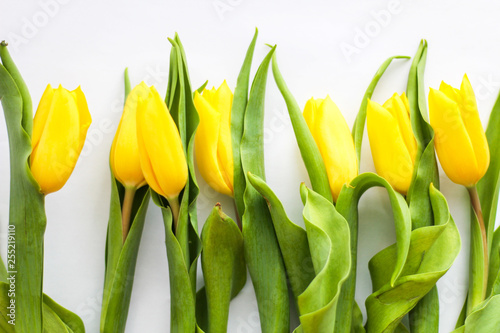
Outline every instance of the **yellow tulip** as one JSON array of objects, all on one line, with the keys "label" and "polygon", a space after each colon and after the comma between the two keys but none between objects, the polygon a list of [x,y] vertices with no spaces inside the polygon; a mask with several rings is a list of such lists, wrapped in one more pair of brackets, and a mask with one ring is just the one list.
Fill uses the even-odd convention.
[{"label": "yellow tulip", "polygon": [[202,176],[209,185],[218,192],[231,196],[233,196],[233,162],[230,125],[231,121],[231,111],[233,95],[225,80],[218,89],[212,88],[211,90],[205,89],[202,94],[195,92],[194,103],[200,117],[200,122],[195,137],[195,154],[198,167]]},{"label": "yellow tulip", "polygon": [[469,187],[474,186],[485,174],[489,166],[490,156],[488,144],[478,113],[475,96],[468,78],[465,74],[460,89],[454,88],[443,82],[437,90],[430,88],[429,99],[430,122],[435,132],[435,146],[442,168],[453,182]]},{"label": "yellow tulip", "polygon": [[358,164],[353,139],[347,123],[338,108],[328,95],[325,99],[317,99],[311,98],[306,104],[303,115],[318,147],[326,167],[329,183],[333,198],[335,203],[344,184],[349,184],[351,180],[358,175]]},{"label": "yellow tulip", "polygon": [[137,111],[138,101],[140,97],[147,98],[150,91],[148,86],[143,82],[130,91],[126,101],[121,120],[114,138],[110,155],[110,162],[111,168],[116,179],[122,183],[125,187],[132,188],[138,188],[146,184],[145,178],[142,172],[139,155],[139,149],[137,139]]},{"label": "yellow tulip", "polygon": [[188,170],[185,156],[179,132],[174,122],[164,101],[153,86],[149,88],[145,85],[145,92],[138,95],[137,108],[137,137],[141,169],[148,184],[154,191],[168,199],[176,199],[181,191],[185,187],[188,177]]},{"label": "yellow tulip", "polygon": [[370,144],[375,167],[378,174],[387,180],[396,191],[406,195],[411,183],[413,175],[415,161],[417,153],[417,144],[411,126],[409,105],[405,94],[400,95],[395,94],[382,105],[369,100],[367,107],[367,127]]},{"label": "yellow tulip", "polygon": [[30,168],[33,176],[40,186],[42,193],[46,194],[58,191],[66,183],[74,168],[84,144],[87,131],[91,123],[91,118],[85,96],[79,87],[71,92],[60,86],[54,90],[49,83],[41,99],[33,122],[32,145],[32,152],[30,158]]}]

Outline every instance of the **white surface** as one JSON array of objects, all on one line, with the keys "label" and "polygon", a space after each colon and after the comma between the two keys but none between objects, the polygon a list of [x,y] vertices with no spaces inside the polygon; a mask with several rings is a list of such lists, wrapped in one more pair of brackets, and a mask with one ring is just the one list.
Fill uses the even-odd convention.
[{"label": "white surface", "polygon": [[[280,69],[301,107],[311,96],[323,97],[328,93],[343,112],[348,124],[352,125],[365,90],[378,66],[389,56],[399,54],[413,56],[422,37],[428,39],[429,47],[425,80],[426,86],[438,87],[441,79],[457,87],[466,71],[476,91],[481,117],[485,125],[500,85],[500,41],[498,17],[500,4],[489,1],[329,1],[273,1],[255,0],[123,1],[118,5],[102,1],[50,0],[28,1],[0,0],[0,38],[10,41],[10,50],[27,83],[36,106],[47,83],[73,89],[80,85],[86,94],[93,119],[84,151],[71,178],[62,190],[46,198],[48,222],[46,236],[44,291],[63,305],[83,317],[88,332],[98,332],[104,269],[104,251],[110,194],[108,160],[110,145],[121,114],[123,94],[123,69],[128,65],[133,85],[142,80],[164,92],[166,88],[170,45],[166,38],[178,32],[186,49],[192,82],[195,87],[207,80],[217,87],[225,78],[233,89],[248,45],[256,26],[260,32],[254,59],[253,72],[268,49],[263,43],[276,43]],[[127,328],[127,332],[167,332],[169,325],[169,286],[163,227],[159,209],[151,203],[140,250]],[[308,180],[282,99],[270,73],[266,101],[266,168],[268,182],[281,198],[293,220],[301,223],[301,205],[298,191],[300,182]],[[438,283],[441,303],[441,332],[452,330],[464,300],[467,281],[469,214],[466,190],[448,180],[443,173],[441,187],[448,200],[463,241],[462,250],[454,266]],[[372,290],[366,264],[371,256],[394,241],[391,211],[385,191],[373,189],[361,200],[357,300],[364,310],[364,301]],[[255,299],[250,281],[231,306],[229,332],[260,332]],[[0,242],[4,244],[8,219],[8,149],[4,119],[0,116]],[[389,68],[374,96],[374,101],[383,102],[394,92],[404,92],[410,61],[398,61]],[[233,214],[229,199],[213,193],[200,178],[199,221],[204,220],[213,204],[220,200],[227,213]],[[362,171],[374,171],[368,141],[365,136],[361,167]],[[347,44],[357,48],[357,52],[348,57],[341,51]],[[365,40],[356,40],[359,31],[367,29],[371,35]],[[374,18],[390,11],[381,24]]]}]

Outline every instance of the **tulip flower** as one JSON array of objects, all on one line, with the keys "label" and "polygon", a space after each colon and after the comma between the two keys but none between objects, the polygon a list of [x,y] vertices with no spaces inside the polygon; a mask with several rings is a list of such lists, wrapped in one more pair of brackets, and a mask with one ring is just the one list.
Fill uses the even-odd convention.
[{"label": "tulip flower", "polygon": [[155,88],[146,86],[144,94],[142,93],[138,96],[137,107],[137,135],[141,168],[146,181],[153,190],[167,199],[172,210],[173,216],[176,222],[179,208],[178,195],[185,186],[188,178],[188,169],[186,159],[178,129],[164,101],[160,96]]},{"label": "tulip flower", "polygon": [[233,95],[225,80],[218,89],[212,88],[211,90],[205,89],[202,94],[195,91],[194,102],[200,118],[200,122],[195,137],[195,155],[198,167],[202,176],[209,185],[218,192],[231,196],[233,196],[233,162],[230,125],[231,121],[231,111]]},{"label": "tulip flower", "polygon": [[367,107],[367,129],[374,163],[377,173],[388,181],[394,189],[402,194],[406,195],[412,180],[417,151],[417,144],[411,127],[409,106],[407,98],[404,93],[400,96],[396,93],[382,105],[369,100]]},{"label": "tulip flower", "polygon": [[110,156],[110,164],[114,177],[125,187],[124,196],[122,204],[122,239],[125,243],[130,227],[130,223],[132,210],[135,194],[137,189],[145,185],[146,181],[141,168],[137,135],[137,111],[138,101],[141,97],[146,98],[150,90],[148,86],[143,82],[132,89],[128,94],[122,116],[112,144]]},{"label": "tulip flower", "polygon": [[[488,142],[479,117],[475,96],[471,84],[465,74],[459,90],[443,82],[437,90],[430,88],[429,99],[429,106],[430,122],[435,132],[435,147],[442,167],[446,174],[453,182],[465,186],[468,190],[477,221],[471,220],[471,260],[467,315],[485,299],[488,281],[489,254],[488,243],[488,238],[479,196],[476,185],[479,180],[484,176],[489,167],[490,157]],[[477,243],[480,238],[482,244]]]},{"label": "tulip flower", "polygon": [[56,90],[48,85],[41,99],[34,118],[32,138],[32,152],[30,158],[30,169],[43,194],[55,192],[62,188],[73,171],[85,141],[87,131],[91,123],[91,118],[85,96],[79,87],[71,92],[59,86]]},{"label": "tulip flower", "polygon": [[137,118],[137,109],[139,97],[146,98],[150,88],[143,82],[132,89],[127,97],[121,120],[114,138],[111,150],[110,159],[111,168],[116,179],[127,188],[139,188],[147,183],[146,182],[141,167],[139,156],[139,149],[137,139],[137,128],[136,124]]},{"label": "tulip flower", "polygon": [[430,122],[435,132],[435,147],[442,167],[446,174],[454,182],[469,187],[474,186],[485,174],[489,165],[490,157],[488,144],[478,113],[475,96],[468,78],[464,75],[460,90],[442,82],[438,90],[430,88],[429,99],[429,106]]},{"label": "tulip flower", "polygon": [[317,99],[311,98],[306,104],[303,115],[318,147],[326,167],[330,187],[334,201],[336,201],[344,184],[348,184],[354,178],[358,175],[358,164],[353,139],[348,126],[340,111],[328,95],[325,99]]}]

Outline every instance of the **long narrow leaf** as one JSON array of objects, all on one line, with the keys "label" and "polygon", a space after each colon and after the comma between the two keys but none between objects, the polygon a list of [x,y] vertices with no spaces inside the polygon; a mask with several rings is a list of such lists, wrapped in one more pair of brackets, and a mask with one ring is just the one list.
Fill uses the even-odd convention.
[{"label": "long narrow leaf", "polygon": [[[289,301],[285,270],[282,257],[273,227],[271,217],[265,201],[253,187],[247,186],[244,194],[245,212],[242,218],[242,228],[245,241],[245,257],[257,297],[262,332],[289,332]],[[244,131],[240,146],[242,166],[245,173],[251,172],[262,178],[265,178],[264,161],[263,123],[264,119],[264,104],[268,67],[275,50],[274,46],[261,63],[252,85],[249,99],[245,113],[244,124]]]}]

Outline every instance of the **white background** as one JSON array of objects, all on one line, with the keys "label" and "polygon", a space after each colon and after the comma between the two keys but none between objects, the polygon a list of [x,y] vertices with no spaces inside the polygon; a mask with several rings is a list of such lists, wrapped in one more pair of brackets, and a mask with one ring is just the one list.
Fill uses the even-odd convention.
[{"label": "white background", "polygon": [[[266,43],[278,44],[277,53],[282,73],[301,107],[312,96],[318,98],[330,94],[351,127],[365,90],[377,68],[387,57],[397,54],[413,56],[421,38],[427,38],[429,45],[425,86],[438,88],[441,79],[457,87],[464,73],[468,74],[476,93],[482,120],[485,125],[500,86],[500,40],[498,19],[500,4],[489,1],[392,1],[388,0],[344,1],[275,1],[253,0],[126,1],[118,2],[62,0],[17,1],[0,0],[0,38],[10,42],[10,50],[27,83],[36,106],[47,84],[62,85],[71,90],[80,85],[86,94],[93,120],[84,150],[71,178],[63,189],[46,197],[48,223],[46,232],[44,291],[64,306],[80,315],[84,321],[88,332],[98,332],[104,269],[104,250],[109,206],[110,184],[108,165],[109,148],[121,115],[123,95],[123,70],[128,65],[133,85],[143,80],[164,93],[166,88],[170,45],[166,38],[179,33],[186,50],[193,86],[199,86],[206,80],[217,87],[225,78],[232,90],[255,26],[260,32],[254,59],[253,73],[267,51]],[[169,325],[169,286],[163,227],[159,209],[151,203],[140,249],[128,323],[127,332],[167,332]],[[299,185],[302,180],[308,182],[282,98],[270,73],[266,99],[266,169],[268,182],[284,203],[291,218],[302,225]],[[438,283],[441,303],[441,332],[452,330],[464,300],[468,277],[469,213],[466,189],[452,183],[442,173],[441,188],[447,198],[462,237],[462,250],[454,266]],[[390,207],[384,190],[372,189],[361,199],[357,299],[364,312],[364,301],[372,290],[367,268],[369,258],[395,240]],[[229,332],[260,332],[255,298],[250,280],[231,306]],[[5,244],[9,200],[8,147],[4,118],[0,116],[0,211],[1,243]],[[397,61],[387,71],[372,99],[382,103],[395,92],[404,92],[410,61]],[[212,192],[200,177],[201,194],[199,200],[199,220],[204,221],[212,205],[220,201],[228,214],[233,215],[231,200]],[[362,171],[374,171],[368,141],[365,136],[361,165]],[[342,48],[355,48],[355,53],[347,54]],[[5,258],[5,245],[0,251]]]}]

